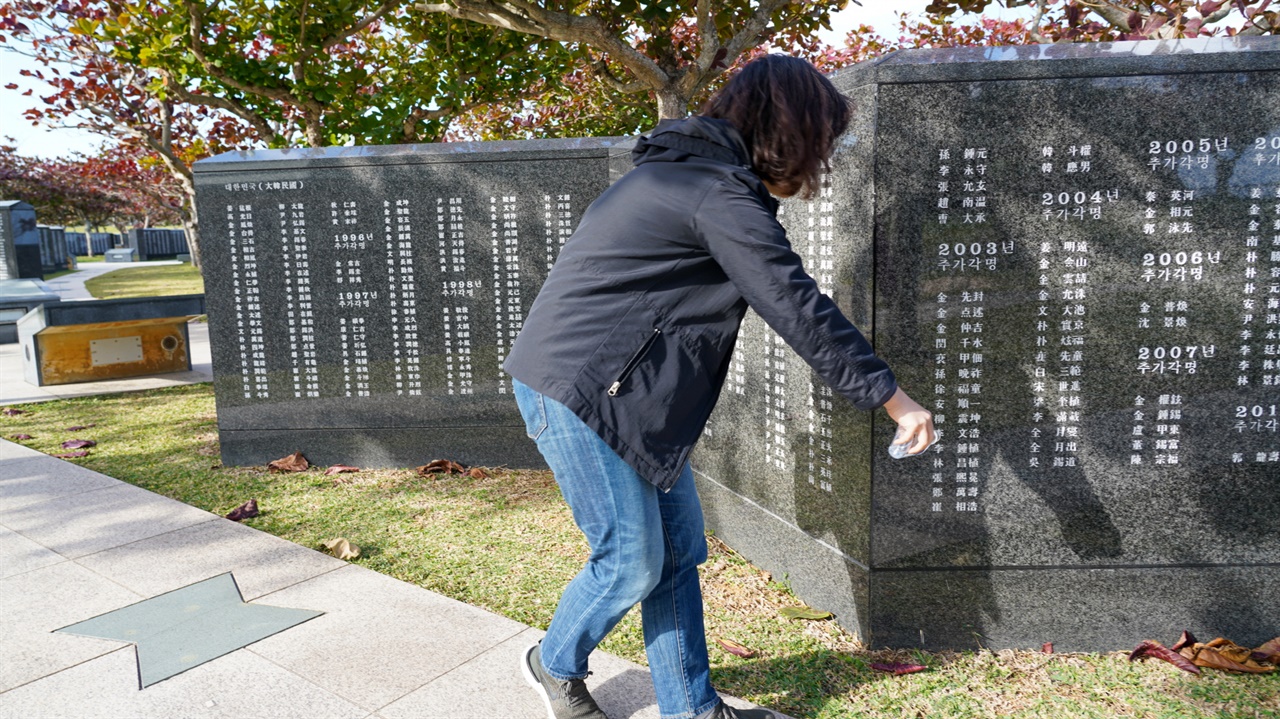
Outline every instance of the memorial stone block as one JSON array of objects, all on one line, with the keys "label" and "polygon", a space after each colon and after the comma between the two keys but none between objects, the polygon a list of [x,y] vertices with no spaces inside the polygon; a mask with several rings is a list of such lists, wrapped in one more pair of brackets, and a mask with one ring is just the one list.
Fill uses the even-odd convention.
[{"label": "memorial stone block", "polygon": [[0,280],[33,279],[42,279],[40,238],[34,208],[25,202],[17,201],[0,201]]},{"label": "memorial stone block", "polygon": [[789,581],[805,601],[828,610],[872,646],[1037,647],[1046,640],[1065,650],[1115,650],[1147,638],[1172,639],[1183,629],[1256,644],[1280,633],[1280,362],[1280,39],[1237,39],[904,51],[833,77],[859,110],[818,199],[785,202],[782,219],[812,274],[869,336],[908,392],[934,413],[941,440],[925,456],[893,461],[886,452],[895,428],[884,412],[862,413],[831,392],[754,314],[745,322],[724,394],[693,460],[710,528],[747,558]]},{"label": "memorial stone block", "polygon": [[67,269],[67,247],[64,227],[37,225],[39,242],[41,269],[43,273],[48,274]]},{"label": "memorial stone block", "polygon": [[227,465],[261,464],[297,450],[318,464],[344,463],[368,466],[414,466],[439,457],[480,465],[543,466],[534,444],[528,440],[501,365],[548,270],[588,204],[610,184],[612,168],[629,168],[628,143],[597,139],[269,151],[224,154],[195,164],[197,199],[205,237],[202,258],[209,312],[222,457]]}]

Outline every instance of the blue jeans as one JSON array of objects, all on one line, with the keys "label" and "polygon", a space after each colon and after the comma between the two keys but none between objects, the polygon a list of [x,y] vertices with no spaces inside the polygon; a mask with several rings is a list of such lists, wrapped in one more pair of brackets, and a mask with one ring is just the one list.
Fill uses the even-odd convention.
[{"label": "blue jeans", "polygon": [[715,707],[720,701],[710,682],[701,593],[697,566],[707,559],[703,517],[691,470],[687,467],[670,491],[664,494],[629,467],[601,438],[565,406],[513,379],[514,393],[529,433],[552,470],[579,528],[585,533],[592,552],[586,564],[565,589],[540,649],[546,673],[561,680],[586,677],[589,654],[635,604],[640,602],[646,651],[661,716],[667,719],[690,719]]}]

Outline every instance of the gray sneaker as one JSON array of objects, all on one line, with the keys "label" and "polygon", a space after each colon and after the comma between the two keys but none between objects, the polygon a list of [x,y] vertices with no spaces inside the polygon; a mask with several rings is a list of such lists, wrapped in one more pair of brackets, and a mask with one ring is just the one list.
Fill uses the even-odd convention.
[{"label": "gray sneaker", "polygon": [[739,709],[731,706],[722,701],[714,708],[695,719],[777,719],[777,715],[770,710],[761,708],[753,709]]},{"label": "gray sneaker", "polygon": [[522,672],[528,684],[537,690],[543,699],[548,711],[548,719],[608,719],[606,715],[598,706],[588,691],[583,679],[559,680],[546,673],[540,659],[540,643],[532,646],[524,653],[521,663]]}]

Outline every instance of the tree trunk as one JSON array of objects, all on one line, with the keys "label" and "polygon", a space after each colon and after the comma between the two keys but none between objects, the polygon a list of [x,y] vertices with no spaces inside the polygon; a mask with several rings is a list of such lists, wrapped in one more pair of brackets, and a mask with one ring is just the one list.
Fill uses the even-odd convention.
[{"label": "tree trunk", "polygon": [[658,120],[671,119],[681,119],[689,115],[689,105],[691,98],[687,96],[679,89],[673,80],[655,93],[658,106]]},{"label": "tree trunk", "polygon": [[200,248],[200,232],[194,192],[190,192],[187,199],[190,212],[184,213],[182,225],[187,237],[192,264],[198,269],[202,267]]},{"label": "tree trunk", "polygon": [[93,228],[90,223],[88,216],[83,213],[80,213],[82,221],[85,227],[86,249],[87,257],[92,258],[94,255],[92,244],[92,236],[91,238]]}]

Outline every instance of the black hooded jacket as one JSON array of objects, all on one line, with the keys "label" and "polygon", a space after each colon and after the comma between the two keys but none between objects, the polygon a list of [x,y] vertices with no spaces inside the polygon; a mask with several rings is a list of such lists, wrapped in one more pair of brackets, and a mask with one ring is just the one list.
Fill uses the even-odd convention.
[{"label": "black hooded jacket", "polygon": [[719,396],[744,313],[749,305],[833,388],[864,410],[883,405],[896,391],[894,375],[861,334],[806,272],[776,219],[777,204],[750,167],[749,153],[739,133],[727,121],[693,117],[661,123],[649,136],[641,137],[633,151],[634,168],[594,201],[563,248],[531,310],[504,366],[513,377],[570,408],[636,471],[665,492],[676,481]]}]

